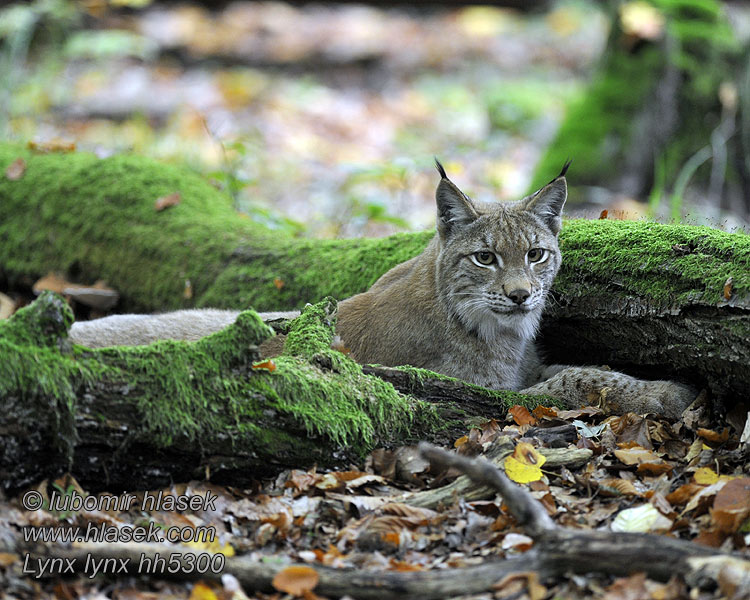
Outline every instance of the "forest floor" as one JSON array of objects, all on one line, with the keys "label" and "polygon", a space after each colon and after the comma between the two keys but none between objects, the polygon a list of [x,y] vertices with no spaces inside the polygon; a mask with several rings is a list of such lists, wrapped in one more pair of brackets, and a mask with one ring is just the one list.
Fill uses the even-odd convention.
[{"label": "forest floor", "polygon": [[51,15],[27,8],[29,47],[18,41],[0,100],[8,115],[0,128],[10,138],[69,144],[104,155],[125,151],[190,165],[212,176],[235,196],[239,208],[258,220],[313,237],[371,236],[434,226],[435,154],[467,193],[480,199],[516,200],[526,194],[535,163],[555,132],[567,101],[581,92],[604,46],[608,27],[605,15],[591,2],[575,0],[557,3],[549,12],[526,14],[500,7],[390,8],[347,4],[291,6],[280,2],[234,2],[215,13],[192,4],[156,4],[134,12],[110,11],[93,2],[89,12]]},{"label": "forest floor", "polygon": [[[0,502],[0,529],[16,532],[81,532],[91,529],[113,533],[151,527],[163,533],[181,531],[186,544],[163,542],[159,552],[165,558],[190,552],[215,552],[193,569],[193,578],[146,576],[142,566],[139,576],[86,575],[34,577],[28,551],[0,552],[0,586],[9,598],[103,598],[138,600],[167,597],[197,600],[324,598],[315,593],[319,567],[354,568],[372,572],[420,572],[473,566],[492,560],[522,555],[535,544],[494,492],[466,499],[466,492],[446,494],[440,502],[426,501],[424,490],[449,484],[458,474],[433,470],[412,446],[374,452],[362,463],[340,472],[288,470],[247,490],[221,486],[206,480],[177,483],[160,490],[136,491],[130,510],[67,507],[63,504],[88,495],[71,476],[41,483],[9,502]],[[699,402],[676,422],[631,414],[606,418],[598,408],[564,411],[553,408],[512,408],[504,421],[489,420],[470,429],[454,444],[459,455],[471,456],[505,446],[507,457],[499,461],[510,478],[527,488],[559,526],[580,530],[647,532],[688,540],[750,558],[750,479],[744,474],[750,430],[741,437],[729,428],[713,429],[706,407]],[[526,572],[516,577],[499,578],[492,592],[462,596],[467,600],[526,598],[537,600],[553,598],[653,599],[657,600],[747,598],[736,577],[727,576],[716,590],[691,589],[678,575],[659,583],[637,572],[625,577],[592,575],[540,580]],[[276,593],[256,593],[241,586],[224,560],[237,554],[281,569],[272,584]],[[167,499],[193,499],[194,510],[174,510]],[[23,501],[43,500],[45,510],[24,510]],[[141,546],[122,542],[118,546],[138,556]],[[543,456],[556,451],[563,458],[546,464]],[[115,546],[99,543],[100,557]],[[587,449],[586,457],[575,456],[575,449]],[[130,569],[139,572],[134,557]]]}]

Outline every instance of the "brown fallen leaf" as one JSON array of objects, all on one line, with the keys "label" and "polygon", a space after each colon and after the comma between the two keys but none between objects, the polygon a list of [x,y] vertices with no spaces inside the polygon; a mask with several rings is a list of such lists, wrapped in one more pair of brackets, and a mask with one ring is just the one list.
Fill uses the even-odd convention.
[{"label": "brown fallen leaf", "polygon": [[509,532],[503,539],[501,544],[501,548],[506,551],[524,552],[530,549],[533,545],[533,539],[526,535],[513,532]]},{"label": "brown fallen leaf", "polygon": [[736,532],[750,515],[750,476],[729,481],[717,494],[714,500],[711,516],[712,521],[719,531],[730,534]]},{"label": "brown fallen leaf", "polygon": [[181,201],[181,196],[179,192],[175,192],[161,197],[155,201],[154,208],[157,212],[162,211],[172,206],[178,205]]},{"label": "brown fallen leaf", "polygon": [[279,290],[280,290],[284,287],[285,283],[284,281],[277,277],[276,276],[273,281],[275,287]]},{"label": "brown fallen leaf", "polygon": [[688,483],[682,485],[666,496],[666,500],[673,505],[681,506],[685,504],[698,492],[703,489],[703,485],[696,483]]},{"label": "brown fallen leaf", "polygon": [[20,556],[19,555],[2,552],[0,552],[0,567],[7,567],[11,565],[20,560]]},{"label": "brown fallen leaf", "polygon": [[35,294],[40,294],[41,292],[46,290],[61,294],[65,288],[74,285],[66,280],[66,279],[53,272],[49,272],[48,274],[38,280],[33,284],[32,289]]},{"label": "brown fallen leaf", "polygon": [[723,288],[723,295],[725,300],[730,300],[733,292],[733,277],[730,276],[725,282]]},{"label": "brown fallen leaf", "polygon": [[420,571],[424,570],[424,567],[420,565],[397,560],[392,558],[389,561],[389,568],[392,570],[402,572],[407,572]]},{"label": "brown fallen leaf", "polygon": [[705,428],[698,428],[696,434],[708,442],[716,444],[721,444],[727,441],[729,436],[729,428],[725,427],[721,433]]},{"label": "brown fallen leaf", "polygon": [[539,581],[536,572],[530,572],[510,574],[504,577],[491,587],[497,592],[496,597],[504,598],[524,596],[523,592],[525,590],[530,600],[542,600],[547,594],[547,588],[542,585]]},{"label": "brown fallen leaf", "polygon": [[22,178],[25,172],[27,166],[25,160],[19,157],[8,166],[5,171],[6,178],[11,181],[16,181]]},{"label": "brown fallen leaf", "polygon": [[553,419],[557,417],[557,412],[552,408],[540,405],[533,409],[532,414],[537,420],[546,419]]},{"label": "brown fallen leaf", "polygon": [[272,580],[272,585],[277,591],[290,594],[297,596],[301,596],[304,592],[313,590],[317,585],[319,580],[319,576],[316,570],[310,567],[304,566],[290,566],[278,572]]},{"label": "brown fallen leaf", "polygon": [[276,364],[270,359],[265,360],[253,364],[251,369],[258,370],[265,370],[269,372],[272,372],[276,370]]},{"label": "brown fallen leaf", "polygon": [[607,496],[641,496],[632,482],[619,478],[608,478],[597,482],[598,489],[601,494]]},{"label": "brown fallen leaf", "polygon": [[694,543],[710,547],[716,548],[720,547],[727,537],[727,534],[716,530],[703,530],[691,541]]},{"label": "brown fallen leaf", "polygon": [[637,573],[629,577],[616,579],[611,585],[606,588],[606,593],[605,597],[609,600],[638,600],[650,597],[646,588],[646,577],[645,573]]},{"label": "brown fallen leaf", "polygon": [[520,405],[515,405],[508,410],[508,414],[510,414],[517,425],[521,426],[526,425],[534,425],[538,422],[531,414],[529,410],[525,407]]},{"label": "brown fallen leaf", "polygon": [[614,455],[622,462],[627,465],[637,465],[645,463],[658,464],[664,462],[655,453],[640,446],[636,445],[628,448],[620,448],[614,451]]},{"label": "brown fallen leaf", "polygon": [[673,466],[665,462],[652,463],[648,462],[639,464],[637,468],[637,473],[642,474],[659,475],[663,473],[667,473],[673,471]]},{"label": "brown fallen leaf", "polygon": [[608,215],[608,211],[609,210],[605,209],[601,211],[599,218],[600,220],[604,220],[607,219]]}]

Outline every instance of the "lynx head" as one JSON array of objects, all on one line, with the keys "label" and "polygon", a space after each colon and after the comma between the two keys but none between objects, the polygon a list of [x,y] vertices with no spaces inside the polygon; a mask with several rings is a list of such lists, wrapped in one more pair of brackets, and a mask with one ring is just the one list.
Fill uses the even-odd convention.
[{"label": "lynx head", "polygon": [[436,190],[438,243],[437,274],[437,293],[444,306],[470,331],[489,342],[501,335],[515,334],[525,339],[533,338],[549,291],[562,262],[557,239],[561,226],[561,212],[567,196],[566,174],[568,162],[559,175],[539,191],[516,203],[485,203],[473,201],[448,179],[442,166],[436,161],[441,180]]}]

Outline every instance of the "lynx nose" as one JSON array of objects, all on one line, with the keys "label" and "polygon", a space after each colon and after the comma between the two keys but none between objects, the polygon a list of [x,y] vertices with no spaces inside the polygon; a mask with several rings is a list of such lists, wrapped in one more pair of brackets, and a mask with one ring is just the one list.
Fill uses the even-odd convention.
[{"label": "lynx nose", "polygon": [[523,289],[516,289],[506,294],[513,302],[519,305],[523,304],[527,300],[530,295],[530,291]]}]

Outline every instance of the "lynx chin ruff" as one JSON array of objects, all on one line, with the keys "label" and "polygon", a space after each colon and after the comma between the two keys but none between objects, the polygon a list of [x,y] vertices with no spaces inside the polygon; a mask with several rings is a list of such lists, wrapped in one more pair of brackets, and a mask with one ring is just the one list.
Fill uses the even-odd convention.
[{"label": "lynx chin ruff", "polygon": [[[441,164],[436,161],[441,178],[437,188],[437,234],[421,254],[389,270],[369,290],[339,303],[337,330],[358,362],[418,366],[489,388],[553,395],[572,407],[590,403],[592,397],[603,399],[611,412],[658,412],[676,418],[693,399],[695,392],[686,386],[668,381],[645,381],[605,369],[590,367],[542,366],[534,341],[548,293],[562,261],[558,241],[563,206],[567,197],[566,164],[559,176],[535,193],[516,203],[485,203],[471,200],[448,178]],[[208,309],[179,311],[161,315],[118,315],[72,325],[71,341],[93,347],[146,344],[158,339],[194,340],[231,324],[238,312]],[[297,313],[268,313],[266,317],[293,316]]]}]

